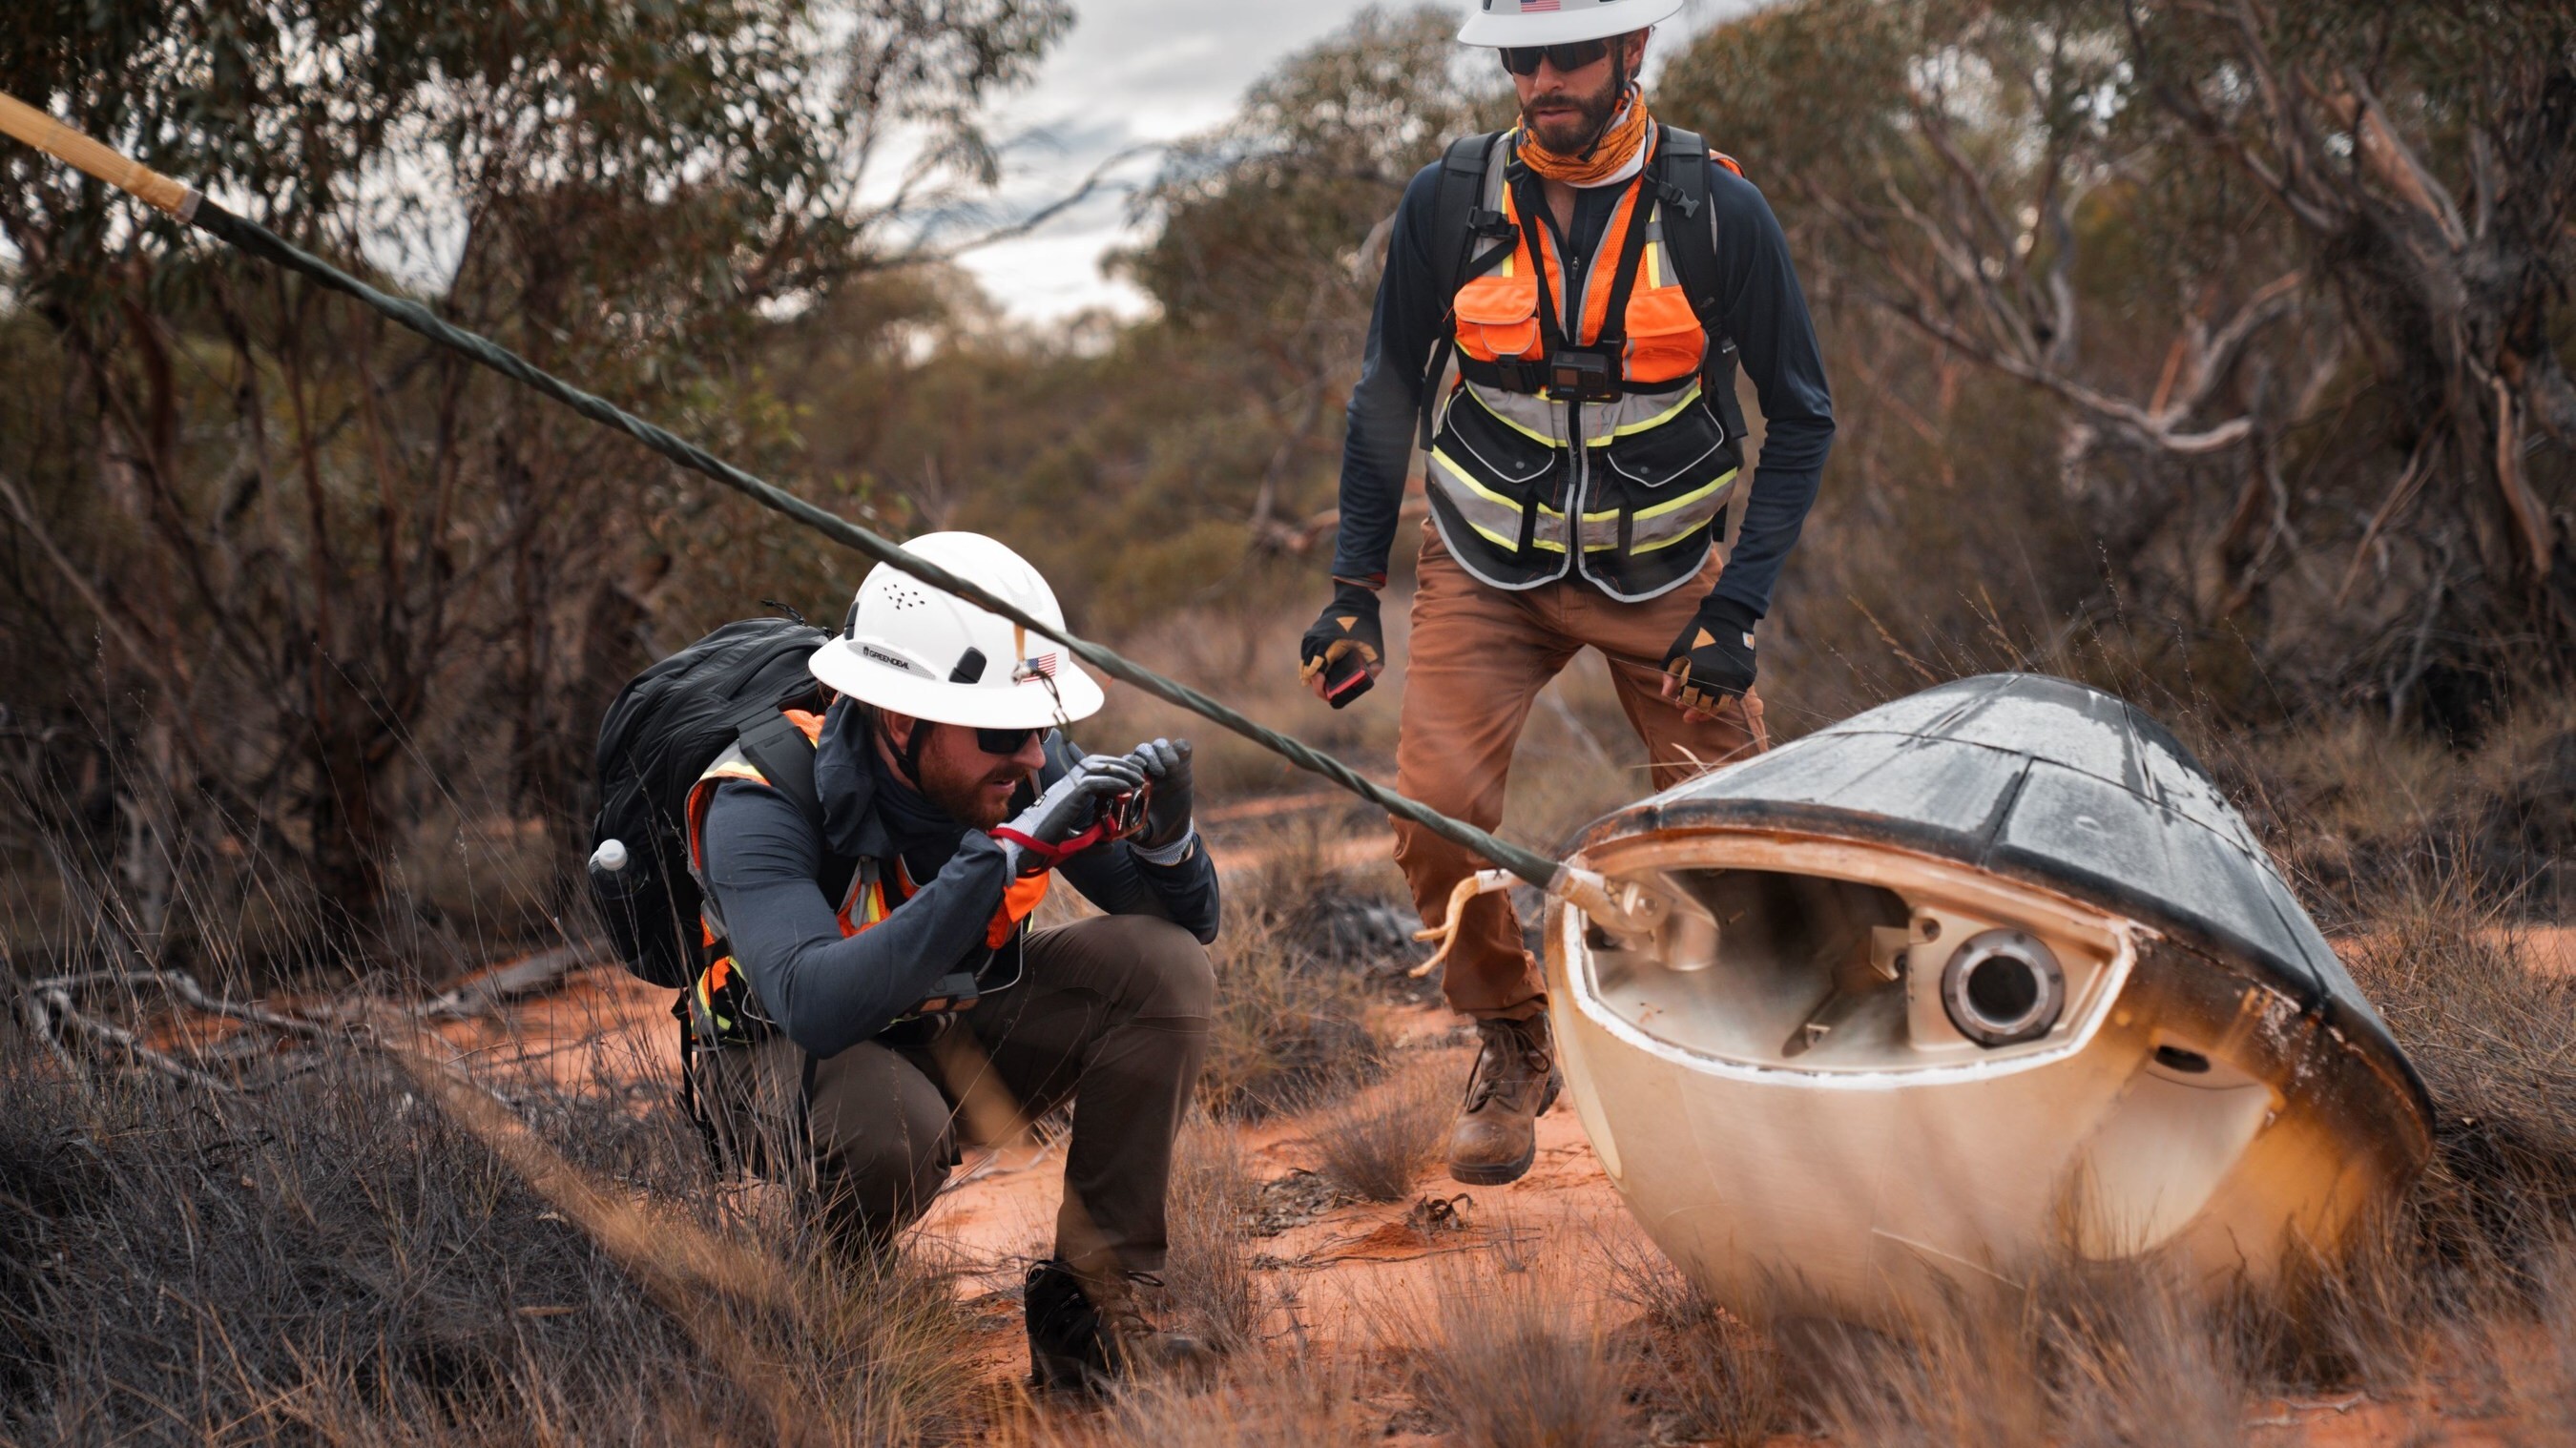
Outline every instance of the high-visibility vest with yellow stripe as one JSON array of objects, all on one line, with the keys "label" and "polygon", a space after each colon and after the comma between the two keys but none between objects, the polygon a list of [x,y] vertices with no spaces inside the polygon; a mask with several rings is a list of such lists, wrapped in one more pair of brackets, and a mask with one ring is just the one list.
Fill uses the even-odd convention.
[{"label": "high-visibility vest with yellow stripe", "polygon": [[[1432,518],[1451,554],[1477,579],[1500,589],[1525,589],[1577,574],[1616,599],[1652,598],[1694,578],[1708,555],[1738,474],[1741,452],[1701,387],[1708,339],[1674,268],[1664,237],[1666,226],[1713,224],[1668,209],[1651,155],[1622,193],[1593,256],[1569,266],[1535,179],[1509,158],[1514,132],[1504,132],[1487,162],[1481,209],[1510,228],[1476,235],[1451,310],[1458,379],[1443,401],[1426,475]],[[1560,364],[1579,359],[1613,381],[1614,398],[1591,397]]]},{"label": "high-visibility vest with yellow stripe", "polygon": [[[702,830],[717,789],[728,780],[766,785],[768,781],[738,744],[721,754],[701,775],[688,796],[685,822],[692,870],[701,884],[701,942],[716,957],[689,987],[687,1003],[702,1040],[730,1043],[745,1042],[770,1025],[732,953],[721,948],[728,934],[707,884]],[[853,937],[881,922],[917,889],[899,857],[888,862],[862,857],[834,910],[844,938]],[[1045,896],[1050,876],[1043,873],[1011,882],[988,924],[982,947],[987,953],[1010,944]],[[825,718],[807,710],[783,710],[811,745],[818,742]],[[910,1014],[919,1015],[972,1006],[972,996],[961,1001],[938,997],[918,1004]]]}]

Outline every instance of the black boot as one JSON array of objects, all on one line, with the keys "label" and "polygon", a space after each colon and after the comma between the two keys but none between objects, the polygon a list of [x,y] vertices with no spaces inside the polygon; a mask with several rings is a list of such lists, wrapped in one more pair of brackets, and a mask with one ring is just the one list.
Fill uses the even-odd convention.
[{"label": "black boot", "polygon": [[1059,1259],[1050,1258],[1033,1265],[1025,1279],[1024,1310],[1031,1357],[1031,1385],[1038,1388],[1094,1389],[1110,1375],[1099,1316],[1072,1270]]},{"label": "black boot", "polygon": [[1033,1265],[1025,1282],[1024,1303],[1031,1354],[1033,1387],[1104,1391],[1116,1378],[1149,1371],[1199,1368],[1210,1360],[1210,1351],[1196,1339],[1160,1328],[1143,1299],[1160,1281],[1144,1274],[1123,1274],[1109,1281],[1088,1284],[1058,1258]]}]

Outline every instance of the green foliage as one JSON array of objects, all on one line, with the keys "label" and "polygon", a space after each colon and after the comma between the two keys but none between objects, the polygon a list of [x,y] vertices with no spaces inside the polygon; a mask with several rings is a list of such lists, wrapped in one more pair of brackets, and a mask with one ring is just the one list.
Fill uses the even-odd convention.
[{"label": "green foliage", "polygon": [[[126,872],[203,874],[289,895],[279,919],[338,921],[342,938],[376,931],[385,870],[433,799],[461,817],[534,816],[561,833],[580,811],[594,721],[617,684],[652,653],[655,598],[740,511],[561,411],[247,259],[207,244],[22,147],[0,158],[0,228],[18,260],[11,331],[45,409],[0,468],[11,526],[0,538],[16,678],[12,710],[49,730],[40,772],[15,781],[24,807],[58,825],[125,815],[132,829],[91,843]],[[51,3],[0,32],[0,85],[329,255],[395,267],[459,321],[756,466],[793,475],[792,419],[750,357],[766,319],[882,262],[890,211],[865,197],[873,151],[900,125],[928,141],[906,204],[937,206],[990,162],[970,119],[985,92],[1016,79],[1070,18],[1058,0],[848,7],[797,0],[685,0],[643,7],[600,1],[470,8],[386,0]]]}]

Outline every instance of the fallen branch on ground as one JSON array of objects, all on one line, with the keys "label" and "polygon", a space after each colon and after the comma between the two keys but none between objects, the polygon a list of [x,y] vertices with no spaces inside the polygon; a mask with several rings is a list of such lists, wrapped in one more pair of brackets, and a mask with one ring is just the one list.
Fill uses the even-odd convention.
[{"label": "fallen branch on ground", "polygon": [[529,955],[487,973],[415,1008],[414,1015],[426,1019],[468,1019],[485,1015],[502,1005],[549,992],[561,985],[573,971],[608,954],[605,947],[595,942],[577,941]]}]

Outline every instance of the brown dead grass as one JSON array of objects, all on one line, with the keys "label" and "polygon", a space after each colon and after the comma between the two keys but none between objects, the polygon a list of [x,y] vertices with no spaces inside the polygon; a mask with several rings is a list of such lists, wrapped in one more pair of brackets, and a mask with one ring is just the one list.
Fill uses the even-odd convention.
[{"label": "brown dead grass", "polygon": [[1443,1067],[1455,1063],[1445,1060],[1418,1062],[1374,1089],[1317,1113],[1311,1134],[1327,1177],[1369,1201],[1390,1202],[1404,1199],[1440,1153],[1456,1097],[1457,1083]]},{"label": "brown dead grass", "polygon": [[1623,1382],[1608,1345],[1598,1302],[1579,1292],[1551,1265],[1514,1269],[1493,1254],[1454,1259],[1435,1275],[1435,1302],[1427,1309],[1390,1309],[1385,1327],[1390,1346],[1408,1361],[1410,1384],[1423,1407],[1442,1429],[1475,1448],[1608,1448],[1632,1437]]},{"label": "brown dead grass", "polygon": [[1039,1421],[1032,1436],[1036,1448],[1110,1448],[1114,1445],[1154,1448],[1302,1448],[1361,1443],[1381,1437],[1379,1417],[1363,1399],[1371,1381],[1357,1364],[1292,1354],[1280,1354],[1240,1365],[1211,1387],[1167,1381],[1143,1383],[1098,1413],[1069,1412]]},{"label": "brown dead grass", "polygon": [[1387,1046],[1367,1024],[1372,995],[1362,974],[1328,955],[1320,931],[1326,901],[1361,890],[1329,856],[1324,829],[1315,821],[1295,821],[1268,831],[1256,844],[1257,866],[1234,877],[1226,887],[1224,927],[1214,951],[1220,990],[1208,1057],[1201,1076],[1200,1100],[1211,1114],[1223,1119],[1254,1119],[1281,1110],[1300,1109],[1376,1078],[1382,1070]]},{"label": "brown dead grass", "polygon": [[1753,1448],[1797,1426],[1783,1354],[1771,1336],[1709,1300],[1642,1236],[1621,1234],[1605,1238],[1597,1245],[1610,1295],[1637,1311],[1638,1397],[1658,1441],[1707,1442],[1721,1448]]},{"label": "brown dead grass", "polygon": [[28,1441],[416,1443],[470,1441],[920,1443],[960,1434],[991,1399],[970,1349],[971,1327],[942,1276],[901,1255],[870,1263],[844,1260],[782,1216],[753,1237],[720,1215],[693,1133],[661,1112],[637,1117],[624,1098],[519,1085],[518,1104],[594,1182],[647,1184],[700,1229],[782,1268],[789,1291],[765,1306],[710,1295],[698,1317],[745,1349],[718,1362],[611,1259],[455,1122],[371,1056],[349,1053],[263,1091],[220,1097],[146,1080],[111,1082],[84,1098],[14,1028],[0,1027],[0,1437]]},{"label": "brown dead grass", "polygon": [[2415,874],[2346,952],[2355,977],[2404,1045],[2438,1104],[2437,1156],[2419,1204],[2430,1247],[2451,1260],[2522,1261],[2576,1224],[2576,1071],[2576,979],[2538,974],[2525,967],[2514,924],[2500,900],[2460,868],[2429,866]]},{"label": "brown dead grass", "polygon": [[1257,1206],[1258,1190],[1241,1141],[1230,1129],[1196,1116],[1185,1126],[1179,1141],[1169,1203],[1170,1245],[1164,1277],[1183,1327],[1222,1352],[1233,1354],[1256,1347],[1260,1339],[1266,1308],[1253,1262],[1255,1253],[1249,1218]]},{"label": "brown dead grass", "polygon": [[1901,1340],[1848,1329],[1819,1329],[1812,1342],[1817,1366],[1814,1411],[1837,1441],[1944,1448],[2214,1448],[2241,1442],[2250,1384],[2229,1332],[2200,1297],[2146,1262],[2095,1271],[2066,1265],[2023,1287],[1962,1291],[1943,1308],[1916,1316]]},{"label": "brown dead grass", "polygon": [[2464,750],[2366,718],[2346,717],[2274,734],[2230,734],[2176,719],[2255,827],[2309,908],[2331,928],[2366,929],[2438,875],[2471,882],[2490,907],[2512,918],[2543,921],[2576,907],[2576,699],[2533,700]]}]

